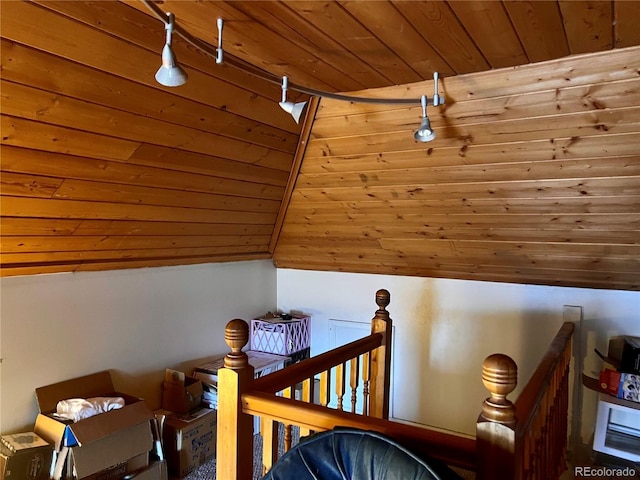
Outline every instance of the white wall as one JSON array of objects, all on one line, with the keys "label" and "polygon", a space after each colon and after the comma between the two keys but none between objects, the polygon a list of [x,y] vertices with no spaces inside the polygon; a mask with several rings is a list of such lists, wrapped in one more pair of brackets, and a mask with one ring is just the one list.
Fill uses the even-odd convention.
[{"label": "white wall", "polygon": [[[393,369],[392,416],[397,419],[429,425],[468,434],[474,434],[476,417],[487,394],[481,382],[481,363],[486,356],[498,352],[510,355],[519,365],[519,384],[524,385],[563,321],[564,305],[583,306],[582,351],[586,353],[585,367],[597,372],[602,365],[594,360],[593,345],[606,352],[608,337],[618,334],[640,335],[640,292],[630,292],[537,286],[468,281],[278,269],[278,307],[284,311],[301,311],[312,315],[312,353],[317,354],[329,349],[329,319],[369,322],[377,308],[374,297],[377,289],[384,288],[391,292],[391,303],[388,309],[395,326]],[[593,419],[595,404],[588,393],[584,396],[587,419]]]},{"label": "white wall", "polygon": [[[602,365],[592,352],[594,346],[606,352],[608,337],[619,334],[640,335],[640,293],[566,288],[403,277],[275,269],[270,261],[260,261],[104,272],[1,278],[0,289],[0,433],[8,433],[31,428],[37,412],[34,388],[104,369],[114,369],[117,388],[146,398],[153,409],[160,405],[160,387],[165,367],[189,368],[202,359],[224,355],[227,349],[223,339],[224,324],[233,317],[248,319],[272,309],[298,310],[312,315],[312,348],[314,355],[329,348],[329,319],[369,322],[376,308],[374,297],[376,289],[385,288],[391,291],[390,311],[395,327],[393,417],[471,434],[485,393],[480,381],[480,364],[486,355],[498,351],[511,355],[519,363],[521,384],[526,380],[560,324],[564,305],[583,306],[582,344],[587,372],[597,372]],[[595,395],[584,394],[584,408],[595,414]]]},{"label": "white wall", "polygon": [[233,318],[250,319],[276,307],[276,270],[271,261],[257,261],[176,267],[1,278],[0,297],[0,432],[7,433],[31,429],[38,410],[34,392],[37,387],[106,369],[114,369],[116,389],[144,397],[152,408],[159,408],[161,401],[161,385],[166,367],[188,369],[202,359],[224,355],[228,350],[224,341],[224,325]]}]

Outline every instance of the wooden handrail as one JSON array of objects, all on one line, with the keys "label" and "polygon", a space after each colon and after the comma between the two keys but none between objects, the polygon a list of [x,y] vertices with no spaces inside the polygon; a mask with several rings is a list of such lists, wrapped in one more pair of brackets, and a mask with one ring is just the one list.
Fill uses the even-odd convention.
[{"label": "wooden handrail", "polygon": [[332,350],[290,366],[283,370],[277,371],[256,380],[252,385],[252,391],[257,391],[269,393],[275,393],[312,377],[335,366],[381,346],[384,338],[382,333],[374,333]]},{"label": "wooden handrail", "polygon": [[297,425],[317,431],[330,430],[337,426],[373,430],[388,435],[416,453],[439,459],[451,465],[469,469],[475,469],[476,456],[474,439],[453,434],[372,417],[366,417],[348,412],[329,409],[319,405],[315,405],[262,392],[252,391],[242,395],[243,412],[271,419],[287,424]]},{"label": "wooden handrail", "polygon": [[[478,480],[510,479],[519,480],[535,478],[558,479],[565,468],[570,351],[574,325],[570,323],[563,324],[515,404],[507,397],[517,386],[517,366],[510,357],[500,354],[491,355],[483,362],[482,380],[489,393],[477,422],[475,439],[429,428],[388,421],[388,392],[391,333],[391,321],[385,308],[389,303],[389,291],[379,290],[375,296],[379,308],[372,322],[372,334],[326,353],[256,380],[246,355],[242,351],[248,340],[248,325],[240,319],[229,322],[225,331],[225,339],[231,350],[225,359],[225,368],[219,372],[218,449],[218,472],[225,478],[243,480],[250,478],[252,471],[252,434],[251,415],[261,417],[266,442],[264,466],[269,467],[276,459],[277,438],[275,422],[283,422],[285,450],[290,444],[290,429],[292,425],[301,426],[301,432],[329,430],[340,426],[376,431],[389,436],[417,454],[436,458],[450,465],[475,470]],[[358,370],[362,371],[365,415],[327,408],[329,388],[326,382],[334,369],[338,381],[336,389],[339,398],[345,395],[345,371],[347,361],[351,370],[350,387],[355,391],[358,381]],[[320,406],[312,403],[313,377],[321,374]],[[293,387],[301,383],[303,401],[292,399]],[[374,393],[367,413],[368,385]]]},{"label": "wooden handrail", "polygon": [[558,363],[564,359],[563,353],[568,346],[573,334],[575,327],[573,323],[569,322],[565,322],[557,333],[536,370],[523,389],[515,402],[516,416],[518,419],[518,432],[521,432],[529,428],[541,401],[554,376]]},{"label": "wooden handrail", "polygon": [[575,324],[567,322],[562,325],[533,375],[527,383],[515,404],[506,397],[515,389],[517,382],[517,366],[510,357],[500,354],[490,355],[483,363],[482,380],[490,395],[484,402],[476,427],[477,457],[478,461],[477,480],[491,480],[499,478],[518,480],[530,478],[558,479],[563,469],[565,440],[558,443],[558,438],[566,438],[566,427],[556,427],[562,418],[566,423],[568,403],[568,372],[571,342]]}]

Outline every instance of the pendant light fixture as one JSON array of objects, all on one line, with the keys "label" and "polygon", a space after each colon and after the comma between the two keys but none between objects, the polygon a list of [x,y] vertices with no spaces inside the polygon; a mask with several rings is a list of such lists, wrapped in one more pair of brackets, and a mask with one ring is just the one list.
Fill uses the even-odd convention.
[{"label": "pendant light fixture", "polygon": [[294,119],[296,123],[299,123],[300,118],[306,109],[307,104],[306,100],[305,102],[294,103],[287,100],[288,80],[288,76],[283,76],[282,81],[282,99],[279,103],[280,107],[286,112],[290,114]]},{"label": "pendant light fixture", "polygon": [[[415,132],[414,137],[417,141],[424,142],[429,142],[435,139],[436,137],[435,131],[431,127],[430,121],[427,115],[427,108],[428,100],[426,95],[421,96],[422,116],[422,121],[419,129]],[[432,102],[433,106],[437,106],[441,103],[444,103],[444,99],[442,99],[438,93],[438,82],[439,76],[438,72],[434,72],[434,96]]]},{"label": "pendant light fixture", "polygon": [[187,81],[188,77],[187,73],[181,68],[171,47],[172,35],[174,27],[174,15],[171,13],[167,13],[168,20],[165,25],[166,33],[166,41],[162,53],[162,64],[155,76],[156,80],[162,85],[172,87],[183,85]]},{"label": "pendant light fixture", "polygon": [[434,140],[436,135],[431,127],[429,119],[426,112],[427,104],[427,99],[426,95],[421,96],[422,114],[422,121],[420,126],[414,135],[415,139],[420,142],[428,142]]}]

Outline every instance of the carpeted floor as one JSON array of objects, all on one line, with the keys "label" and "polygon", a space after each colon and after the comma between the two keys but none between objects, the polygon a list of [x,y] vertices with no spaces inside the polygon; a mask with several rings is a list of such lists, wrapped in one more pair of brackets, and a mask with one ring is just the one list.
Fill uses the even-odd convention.
[{"label": "carpeted floor", "polygon": [[[183,477],[183,480],[212,480],[216,479],[216,462],[215,457],[213,459],[198,468],[185,477]],[[254,474],[253,479],[258,480],[262,478],[261,466],[262,456],[262,437],[259,435],[254,435]]]},{"label": "carpeted floor", "polygon": [[[216,462],[214,458],[185,477],[181,480],[226,480],[224,479],[216,479]],[[261,435],[254,435],[254,451],[253,455],[254,461],[254,471],[253,480],[260,480],[262,477],[262,439]],[[474,472],[460,469],[453,469],[465,480],[474,480],[475,476]],[[292,443],[295,445],[299,440],[299,432],[295,427],[292,432]],[[284,447],[281,440],[279,455],[283,455]],[[281,432],[280,439],[283,439],[283,432]],[[174,478],[169,480],[178,480]]]},{"label": "carpeted floor", "polygon": [[[181,480],[212,480],[216,479],[216,462],[214,458],[186,476]],[[253,446],[253,457],[254,471],[253,480],[260,480],[262,477],[262,435],[254,435]],[[280,434],[279,456],[284,453],[284,427],[280,424]],[[298,444],[299,439],[299,429],[293,426],[291,434],[292,445]],[[175,477],[169,480],[177,480]],[[218,480],[226,480],[224,479],[217,479]]]}]

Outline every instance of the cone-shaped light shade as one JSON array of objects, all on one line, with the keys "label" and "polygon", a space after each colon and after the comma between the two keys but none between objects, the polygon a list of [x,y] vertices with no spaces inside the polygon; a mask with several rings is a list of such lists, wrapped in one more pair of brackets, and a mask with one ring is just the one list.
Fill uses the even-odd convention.
[{"label": "cone-shaped light shade", "polygon": [[305,111],[307,106],[307,102],[303,102],[295,103],[286,101],[284,102],[279,102],[280,107],[286,112],[290,114],[294,119],[296,123],[299,123],[300,119],[302,115]]},{"label": "cone-shaped light shade", "polygon": [[431,129],[429,118],[425,116],[422,120],[421,124],[418,130],[415,132],[414,137],[417,141],[424,142],[429,142],[435,139],[436,135],[432,128]]},{"label": "cone-shaped light shade", "polygon": [[280,107],[286,112],[292,115],[296,123],[298,123],[302,115],[306,109],[307,102],[303,102],[295,103],[287,101],[288,77],[283,75],[282,82],[282,97],[281,102],[279,102]]},{"label": "cone-shaped light shade", "polygon": [[172,87],[183,85],[187,81],[188,75],[178,64],[174,53],[171,47],[175,18],[172,13],[167,12],[167,21],[165,25],[166,35],[166,41],[162,53],[162,65],[155,75],[156,80],[162,85]]},{"label": "cone-shaped light shade", "polygon": [[165,44],[162,54],[162,65],[157,72],[155,76],[156,80],[162,85],[172,87],[183,85],[187,81],[188,77],[187,73],[180,67],[172,50],[170,44]]}]

